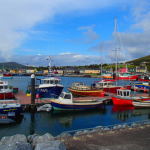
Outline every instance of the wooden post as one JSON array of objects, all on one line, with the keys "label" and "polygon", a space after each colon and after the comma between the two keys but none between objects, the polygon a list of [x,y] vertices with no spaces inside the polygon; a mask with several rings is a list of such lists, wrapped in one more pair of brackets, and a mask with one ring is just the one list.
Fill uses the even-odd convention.
[{"label": "wooden post", "polygon": [[31,76],[31,104],[35,104],[35,75],[33,73]]}]

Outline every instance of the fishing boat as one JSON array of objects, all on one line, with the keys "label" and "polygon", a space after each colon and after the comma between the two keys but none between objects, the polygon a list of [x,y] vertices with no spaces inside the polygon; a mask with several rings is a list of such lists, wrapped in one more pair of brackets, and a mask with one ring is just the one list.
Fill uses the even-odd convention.
[{"label": "fishing boat", "polygon": [[13,88],[9,88],[11,87],[9,86],[7,81],[0,81],[0,101],[10,99],[8,100],[15,99],[14,93],[13,92]]},{"label": "fishing boat", "polygon": [[95,86],[88,86],[81,82],[74,82],[70,88],[68,88],[69,93],[70,92],[75,96],[91,96],[100,97],[104,97],[104,93],[103,89],[99,89],[94,87]]},{"label": "fishing boat", "polygon": [[133,103],[133,101],[149,101],[150,97],[138,96],[136,96],[132,95],[134,96],[131,95],[131,90],[125,89],[126,88],[122,88],[117,90],[117,94],[116,96],[112,96],[112,100],[114,105],[123,106],[134,106]]},{"label": "fishing boat", "polygon": [[13,123],[17,121],[21,118],[22,114],[22,108],[21,104],[17,103],[17,100],[14,95],[13,88],[10,88],[7,81],[0,81],[0,124],[6,124]]},{"label": "fishing boat", "polygon": [[113,79],[113,75],[110,73],[106,74],[102,74],[101,77],[105,79]]},{"label": "fishing boat", "polygon": [[83,99],[82,97],[81,99],[79,98],[74,99],[71,93],[62,92],[62,93],[58,99],[52,100],[51,101],[52,108],[55,110],[91,110],[95,109],[100,108],[103,106],[103,102],[107,99],[101,98],[94,99],[87,97]]},{"label": "fishing boat", "polygon": [[13,77],[11,73],[3,73],[2,78],[3,79],[12,79]]},{"label": "fishing boat", "polygon": [[0,124],[7,124],[14,123],[21,120],[19,119],[22,119],[22,115],[23,117],[22,112],[23,112],[21,104],[17,103],[9,103],[3,104],[5,103],[0,103]]},{"label": "fishing boat", "polygon": [[40,84],[37,86],[36,87],[36,97],[39,98],[58,98],[60,95],[64,87],[63,86],[60,82],[62,81],[58,78],[56,77],[47,77],[49,78],[45,78],[40,80]]},{"label": "fishing boat", "polygon": [[124,73],[120,74],[117,74],[119,75],[115,78],[118,80],[137,80],[138,79],[138,75],[133,75],[129,73]]},{"label": "fishing boat", "polygon": [[135,87],[142,88],[150,89],[150,87],[149,82],[138,82],[134,84]]},{"label": "fishing boat", "polygon": [[150,80],[150,76],[148,75],[142,75],[144,76],[139,76],[138,81],[140,81],[149,82]]},{"label": "fishing boat", "polygon": [[150,98],[147,100],[143,100],[137,101],[133,101],[133,106],[136,107],[143,107],[147,108],[148,107],[149,109],[150,105]]},{"label": "fishing boat", "polygon": [[104,92],[113,93],[117,93],[117,89],[119,89],[123,87],[121,86],[117,86],[114,81],[116,80],[112,81],[108,80],[102,80],[100,81],[95,82],[95,87],[99,89],[103,89]]}]

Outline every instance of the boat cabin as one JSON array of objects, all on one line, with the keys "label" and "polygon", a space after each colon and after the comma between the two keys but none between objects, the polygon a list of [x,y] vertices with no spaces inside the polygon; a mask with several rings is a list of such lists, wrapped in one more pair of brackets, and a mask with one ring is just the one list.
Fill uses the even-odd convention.
[{"label": "boat cabin", "polygon": [[83,90],[90,90],[90,87],[81,82],[74,82],[71,87],[72,89]]},{"label": "boat cabin", "polygon": [[72,100],[73,98],[71,93],[62,92],[60,96],[59,97],[59,101],[65,103],[72,103],[74,101]]},{"label": "boat cabin", "polygon": [[9,86],[8,87],[8,82],[6,81],[0,81],[0,91],[3,92],[1,91],[11,90]]},{"label": "boat cabin", "polygon": [[63,87],[61,83],[60,84],[61,80],[58,78],[54,77],[50,77],[48,78],[40,79],[40,83],[37,87],[37,88],[41,88],[50,87],[59,86]]},{"label": "boat cabin", "polygon": [[130,97],[131,95],[131,90],[125,89],[117,89],[117,96],[124,97]]},{"label": "boat cabin", "polygon": [[96,81],[95,86],[98,88],[111,87],[115,85],[114,82],[108,81],[99,81],[101,82],[97,82]]},{"label": "boat cabin", "polygon": [[60,84],[60,79],[58,78],[53,77],[49,78],[41,79],[43,81],[42,84]]}]

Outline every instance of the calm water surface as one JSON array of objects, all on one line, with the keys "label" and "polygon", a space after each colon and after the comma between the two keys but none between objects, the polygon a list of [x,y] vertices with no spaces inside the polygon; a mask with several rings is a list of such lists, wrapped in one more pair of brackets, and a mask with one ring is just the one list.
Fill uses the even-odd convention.
[{"label": "calm water surface", "polygon": [[[98,126],[105,126],[109,125],[120,124],[128,122],[133,122],[137,121],[150,120],[150,109],[138,109],[126,108],[120,109],[116,108],[111,105],[108,105],[103,109],[93,111],[89,111],[67,112],[38,112],[34,114],[26,113],[24,113],[24,117],[22,121],[19,123],[14,124],[10,125],[0,125],[0,137],[5,136],[16,134],[18,133],[27,135],[35,133],[39,134],[43,134],[48,132],[56,136],[57,135],[65,131],[69,131],[81,129],[90,128]],[[67,77],[62,77],[62,82],[65,87],[64,91],[67,91],[67,87],[69,87],[70,86],[72,82],[83,82],[90,85],[92,82],[100,80],[101,79],[91,78],[85,78],[71,77],[73,78]],[[27,86],[30,82],[30,77],[15,77],[14,79],[10,80],[8,80],[10,84],[19,87],[20,90],[26,91]],[[126,81],[119,81],[118,84],[120,85],[124,85],[129,83]]]}]

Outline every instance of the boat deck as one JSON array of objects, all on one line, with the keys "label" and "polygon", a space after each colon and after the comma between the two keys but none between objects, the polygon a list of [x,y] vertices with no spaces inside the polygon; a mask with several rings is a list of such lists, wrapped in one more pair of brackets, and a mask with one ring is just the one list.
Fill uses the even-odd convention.
[{"label": "boat deck", "polygon": [[[30,105],[31,103],[31,96],[27,96],[26,93],[22,92],[24,91],[20,91],[16,94],[15,95],[16,99],[12,100],[4,100],[0,101],[0,103],[6,103],[4,104],[11,103],[19,103],[23,105]],[[50,99],[35,99],[35,104],[43,104],[50,103]]]}]

